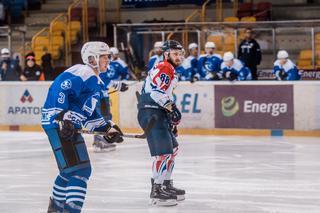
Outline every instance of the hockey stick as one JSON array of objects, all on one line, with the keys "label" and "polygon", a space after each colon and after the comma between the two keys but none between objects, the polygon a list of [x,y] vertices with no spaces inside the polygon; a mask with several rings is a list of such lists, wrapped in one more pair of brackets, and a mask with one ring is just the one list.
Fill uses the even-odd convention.
[{"label": "hockey stick", "polygon": [[[149,134],[151,131],[157,120],[157,116],[155,115],[153,115],[149,121],[149,122],[144,130],[143,134],[123,134],[122,137],[131,138],[145,139]],[[86,134],[101,135],[107,135],[107,133],[106,132],[92,131],[87,130],[83,129],[77,131],[80,133]]]}]

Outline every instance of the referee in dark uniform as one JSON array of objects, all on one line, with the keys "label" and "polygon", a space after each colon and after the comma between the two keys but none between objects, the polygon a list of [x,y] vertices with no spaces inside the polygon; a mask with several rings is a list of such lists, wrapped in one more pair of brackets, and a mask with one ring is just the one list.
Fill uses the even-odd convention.
[{"label": "referee in dark uniform", "polygon": [[254,39],[253,38],[251,29],[245,29],[245,38],[240,44],[238,50],[238,59],[240,59],[251,71],[253,81],[258,79],[257,72],[257,65],[259,65],[261,61],[261,52],[260,47],[256,40]]}]

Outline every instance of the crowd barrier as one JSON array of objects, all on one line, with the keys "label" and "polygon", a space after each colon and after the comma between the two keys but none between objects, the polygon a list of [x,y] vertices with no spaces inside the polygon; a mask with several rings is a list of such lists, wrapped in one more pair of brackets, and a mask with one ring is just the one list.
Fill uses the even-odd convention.
[{"label": "crowd barrier", "polygon": [[[273,81],[231,82],[219,81],[217,82],[197,82],[192,84],[188,82],[179,82],[178,86],[174,91],[174,96],[176,103],[182,114],[183,118],[179,127],[180,133],[195,134],[250,135],[287,135],[320,136],[320,97],[320,82],[316,81],[283,82]],[[0,86],[0,130],[40,130],[41,109],[51,82],[2,82]],[[128,91],[121,93],[112,93],[111,98],[113,120],[127,131],[134,132],[140,130],[137,120],[137,103],[135,92],[141,90],[142,83],[129,82],[130,86]]]}]

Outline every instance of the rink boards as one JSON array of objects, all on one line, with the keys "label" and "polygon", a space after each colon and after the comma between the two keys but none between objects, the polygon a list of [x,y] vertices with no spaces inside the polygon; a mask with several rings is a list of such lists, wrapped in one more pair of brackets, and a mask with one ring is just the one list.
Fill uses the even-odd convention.
[{"label": "rink boards", "polygon": [[[180,82],[178,86],[174,91],[174,97],[178,107],[182,113],[183,119],[179,127],[181,133],[191,134],[262,135],[287,135],[320,136],[320,97],[320,82],[313,81],[293,82],[259,81],[257,82],[197,82],[192,84],[188,82]],[[51,82],[0,82],[0,130],[40,130],[41,109]],[[139,127],[136,117],[137,113],[135,92],[141,90],[142,83],[128,82],[130,86],[128,91],[123,93],[112,93],[111,98],[112,112],[114,121],[120,124],[127,131],[137,131]]]}]

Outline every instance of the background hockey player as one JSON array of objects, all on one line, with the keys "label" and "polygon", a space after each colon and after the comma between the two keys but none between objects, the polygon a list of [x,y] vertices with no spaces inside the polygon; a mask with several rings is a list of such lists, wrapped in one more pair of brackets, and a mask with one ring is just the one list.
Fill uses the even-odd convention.
[{"label": "background hockey player", "polygon": [[195,80],[199,80],[199,75],[197,75],[198,71],[198,45],[195,43],[190,43],[188,47],[189,55],[187,58],[183,59],[183,61],[181,65],[176,68],[176,70],[179,75],[179,80],[183,81],[187,81],[194,82]]},{"label": "background hockey player", "polygon": [[232,52],[226,52],[223,57],[223,61],[221,65],[221,69],[223,77],[231,81],[237,80],[240,81],[247,80],[251,80],[251,73],[249,69],[250,68],[245,67],[243,63],[239,60],[235,58]]},{"label": "background hockey player", "polygon": [[221,55],[214,53],[216,47],[214,42],[206,42],[205,46],[205,50],[206,54],[200,56],[198,60],[198,72],[201,79],[208,80],[218,80],[222,79],[222,77],[220,71],[220,67],[222,62],[222,58]]},{"label": "background hockey player", "polygon": [[156,115],[158,119],[147,138],[148,143],[151,156],[154,158],[152,169],[153,176],[151,181],[152,183],[152,187],[150,196],[152,204],[161,205],[177,205],[177,199],[183,200],[184,198],[185,191],[173,187],[171,176],[175,160],[178,150],[178,143],[172,128],[180,123],[181,114],[173,101],[173,90],[178,80],[175,74],[174,68],[180,65],[184,52],[182,47],[179,42],[172,40],[164,42],[163,49],[163,53],[164,61],[157,64],[154,68],[150,70],[143,87],[141,96],[139,97],[138,110],[139,108],[138,119],[140,126],[144,129],[152,116]]},{"label": "background hockey player", "polygon": [[59,174],[56,179],[53,188],[53,193],[49,205],[48,212],[62,212],[77,213],[81,212],[87,189],[87,182],[91,174],[91,168],[90,161],[84,140],[77,130],[83,127],[91,131],[102,131],[109,132],[110,128],[114,130],[106,138],[108,142],[122,142],[122,133],[118,126],[111,121],[107,121],[96,111],[96,105],[100,99],[101,90],[105,87],[99,76],[100,71],[105,71],[108,65],[110,52],[108,45],[102,42],[86,42],[81,49],[81,56],[85,65],[78,64],[71,67],[58,76],[52,84],[49,90],[42,112],[42,125],[49,139],[59,170]]},{"label": "background hockey player", "polygon": [[162,41],[158,41],[154,43],[154,50],[153,48],[154,55],[150,57],[148,64],[148,67],[147,68],[149,72],[153,67],[155,65],[161,61],[162,61],[162,47],[163,43]]},{"label": "background hockey player", "polygon": [[[105,85],[101,95],[101,101],[97,105],[97,109],[105,119],[110,120],[112,119],[111,108],[109,94],[109,89],[113,89],[117,91],[123,92],[128,89],[128,85],[120,80],[127,80],[129,77],[129,72],[127,64],[119,57],[119,50],[115,47],[111,47],[110,50],[112,60],[111,61],[106,72],[101,72],[100,77]],[[106,143],[105,138],[99,135],[95,135],[93,145],[95,152],[106,152],[115,150],[117,144],[111,143]],[[102,111],[101,103],[103,102],[105,106]]]},{"label": "background hockey player", "polygon": [[299,80],[301,79],[301,75],[298,70],[296,66],[289,58],[288,52],[284,50],[280,50],[277,54],[277,59],[274,63],[273,73],[275,74],[277,80]]},{"label": "background hockey player", "polygon": [[129,78],[129,72],[127,64],[119,57],[119,50],[115,47],[111,47],[110,50],[112,59],[110,63],[108,68],[108,72],[106,72],[108,79],[113,80],[128,80]]}]

